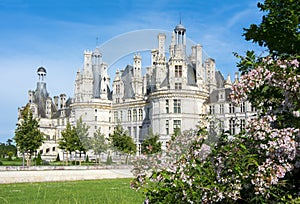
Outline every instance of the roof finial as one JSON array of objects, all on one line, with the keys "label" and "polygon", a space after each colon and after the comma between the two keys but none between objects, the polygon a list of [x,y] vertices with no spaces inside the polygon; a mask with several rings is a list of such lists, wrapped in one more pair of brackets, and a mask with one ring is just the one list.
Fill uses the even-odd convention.
[{"label": "roof finial", "polygon": [[181,12],[180,14],[180,25],[181,23]]}]

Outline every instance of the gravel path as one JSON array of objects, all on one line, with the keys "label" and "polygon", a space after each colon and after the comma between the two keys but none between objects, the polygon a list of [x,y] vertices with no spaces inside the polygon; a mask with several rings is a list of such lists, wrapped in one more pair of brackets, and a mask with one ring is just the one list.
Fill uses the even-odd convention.
[{"label": "gravel path", "polygon": [[0,184],[9,183],[13,183],[36,182],[44,182],[59,181],[82,180],[95,180],[99,179],[122,178],[132,178],[133,176],[129,168],[121,169],[117,169],[109,169],[87,170],[50,170],[28,171],[0,171]]}]

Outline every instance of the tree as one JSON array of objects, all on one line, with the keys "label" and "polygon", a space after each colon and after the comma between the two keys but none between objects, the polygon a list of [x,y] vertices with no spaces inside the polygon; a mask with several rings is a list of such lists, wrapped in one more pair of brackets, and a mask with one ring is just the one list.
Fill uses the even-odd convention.
[{"label": "tree", "polygon": [[30,164],[31,157],[42,144],[45,139],[44,135],[39,129],[39,121],[33,117],[33,115],[30,109],[29,105],[27,105],[22,111],[20,120],[19,121],[16,128],[15,133],[14,139],[19,150],[23,155],[26,153],[28,154],[29,158],[27,162],[28,167]]},{"label": "tree", "polygon": [[125,131],[121,125],[122,124],[118,124],[115,129],[112,135],[110,135],[110,138],[109,138],[111,142],[113,147],[114,147],[119,151],[125,154],[126,156],[126,160],[125,162],[127,165],[128,161],[128,156],[136,153],[136,146],[132,138],[128,135],[127,131]]},{"label": "tree", "polygon": [[96,129],[98,130],[94,133],[94,136],[91,141],[92,147],[93,150],[96,155],[96,159],[97,159],[97,155],[99,156],[98,160],[100,165],[100,159],[101,153],[103,153],[107,151],[109,147],[109,146],[106,139],[104,134],[103,133],[102,134],[100,129]]},{"label": "tree", "polygon": [[244,28],[245,33],[244,34],[246,41],[252,40],[254,43],[258,43],[260,46],[264,46],[268,48],[271,54],[285,54],[292,55],[300,53],[300,31],[299,27],[300,19],[300,8],[298,0],[265,0],[264,3],[258,3],[257,5],[260,11],[267,13],[263,16],[262,21],[259,25],[254,24],[250,25],[250,28]]},{"label": "tree", "polygon": [[141,153],[144,154],[153,154],[161,152],[161,148],[162,142],[159,141],[159,135],[157,134],[154,135],[153,132],[151,132],[146,139],[142,142],[141,147]]},{"label": "tree", "polygon": [[59,146],[60,149],[65,150],[67,154],[66,157],[66,165],[68,165],[68,154],[72,155],[70,154],[74,151],[77,150],[80,143],[80,141],[77,133],[75,128],[70,125],[70,123],[67,123],[66,129],[61,132],[61,137],[58,142]]},{"label": "tree", "polygon": [[80,153],[80,166],[81,164],[81,154],[83,151],[84,155],[91,147],[91,145],[90,138],[88,137],[89,131],[88,133],[89,128],[86,124],[82,122],[82,118],[80,117],[76,122],[76,126],[75,128],[77,135],[79,139],[78,146],[76,148]]}]

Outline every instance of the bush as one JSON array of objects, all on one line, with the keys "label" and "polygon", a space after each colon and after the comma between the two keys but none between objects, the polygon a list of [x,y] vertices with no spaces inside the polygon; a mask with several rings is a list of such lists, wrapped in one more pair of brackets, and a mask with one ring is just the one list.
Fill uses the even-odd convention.
[{"label": "bush", "polygon": [[60,157],[58,153],[55,161],[57,162],[60,162]]},{"label": "bush", "polygon": [[111,165],[112,163],[112,158],[109,154],[107,157],[106,163],[107,165]]},{"label": "bush", "polygon": [[87,154],[85,161],[87,163],[89,163],[89,156]]},{"label": "bush", "polygon": [[1,162],[0,160],[0,166],[4,165],[3,164],[2,160]]}]

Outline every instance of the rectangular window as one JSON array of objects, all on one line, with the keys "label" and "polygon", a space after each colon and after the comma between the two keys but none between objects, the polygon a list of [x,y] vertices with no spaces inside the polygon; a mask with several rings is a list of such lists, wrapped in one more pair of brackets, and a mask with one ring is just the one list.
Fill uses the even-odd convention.
[{"label": "rectangular window", "polygon": [[245,102],[242,102],[240,106],[240,112],[242,112],[242,113],[246,111],[245,106]]},{"label": "rectangular window", "polygon": [[182,76],[182,66],[180,65],[175,65],[175,77],[177,78],[181,78]]},{"label": "rectangular window", "polygon": [[143,119],[143,110],[141,109],[139,109],[139,121],[142,121]]},{"label": "rectangular window", "polygon": [[229,122],[229,130],[231,135],[234,135],[235,133],[235,120],[234,119],[230,119]]},{"label": "rectangular window", "polygon": [[210,105],[209,108],[209,114],[212,114],[210,115],[215,114],[215,109],[214,105]]},{"label": "rectangular window", "polygon": [[245,130],[245,126],[246,124],[245,119],[241,119],[240,122],[240,132],[243,132]]},{"label": "rectangular window", "polygon": [[120,120],[122,123],[123,119],[123,111],[120,111]]},{"label": "rectangular window", "polygon": [[215,130],[215,125],[214,121],[210,121],[209,126],[209,130],[210,134],[213,134]]},{"label": "rectangular window", "polygon": [[220,114],[224,114],[224,104],[220,104]]},{"label": "rectangular window", "polygon": [[120,85],[118,83],[116,86],[116,94],[120,94]]},{"label": "rectangular window", "polygon": [[174,113],[181,113],[181,100],[177,99],[174,99],[173,101]]},{"label": "rectangular window", "polygon": [[132,136],[131,131],[131,127],[126,128],[128,129],[128,135],[131,136]]},{"label": "rectangular window", "polygon": [[128,121],[131,121],[132,120],[131,111],[132,110],[128,110]]},{"label": "rectangular window", "polygon": [[120,103],[120,98],[116,98],[116,102],[117,104]]},{"label": "rectangular window", "polygon": [[224,126],[224,121],[221,120],[220,123],[220,131],[221,133],[224,132],[225,124]]},{"label": "rectangular window", "polygon": [[118,122],[118,112],[116,111],[114,111],[114,122]]},{"label": "rectangular window", "polygon": [[251,104],[251,112],[256,112],[256,108]]},{"label": "rectangular window", "polygon": [[169,135],[169,120],[166,120],[166,134]]},{"label": "rectangular window", "polygon": [[97,121],[97,116],[95,116],[95,121]]},{"label": "rectangular window", "polygon": [[181,121],[179,120],[174,120],[173,123],[173,131],[175,131],[177,129],[181,129]]},{"label": "rectangular window", "polygon": [[235,109],[233,104],[231,102],[229,105],[229,113],[235,113]]},{"label": "rectangular window", "polygon": [[135,108],[133,111],[133,121],[137,121],[137,110]]},{"label": "rectangular window", "polygon": [[175,83],[175,89],[180,90],[182,89],[182,83]]},{"label": "rectangular window", "polygon": [[137,127],[133,127],[133,135],[136,140],[137,140]]},{"label": "rectangular window", "polygon": [[169,113],[169,100],[167,99],[165,104],[166,108],[166,113]]}]

